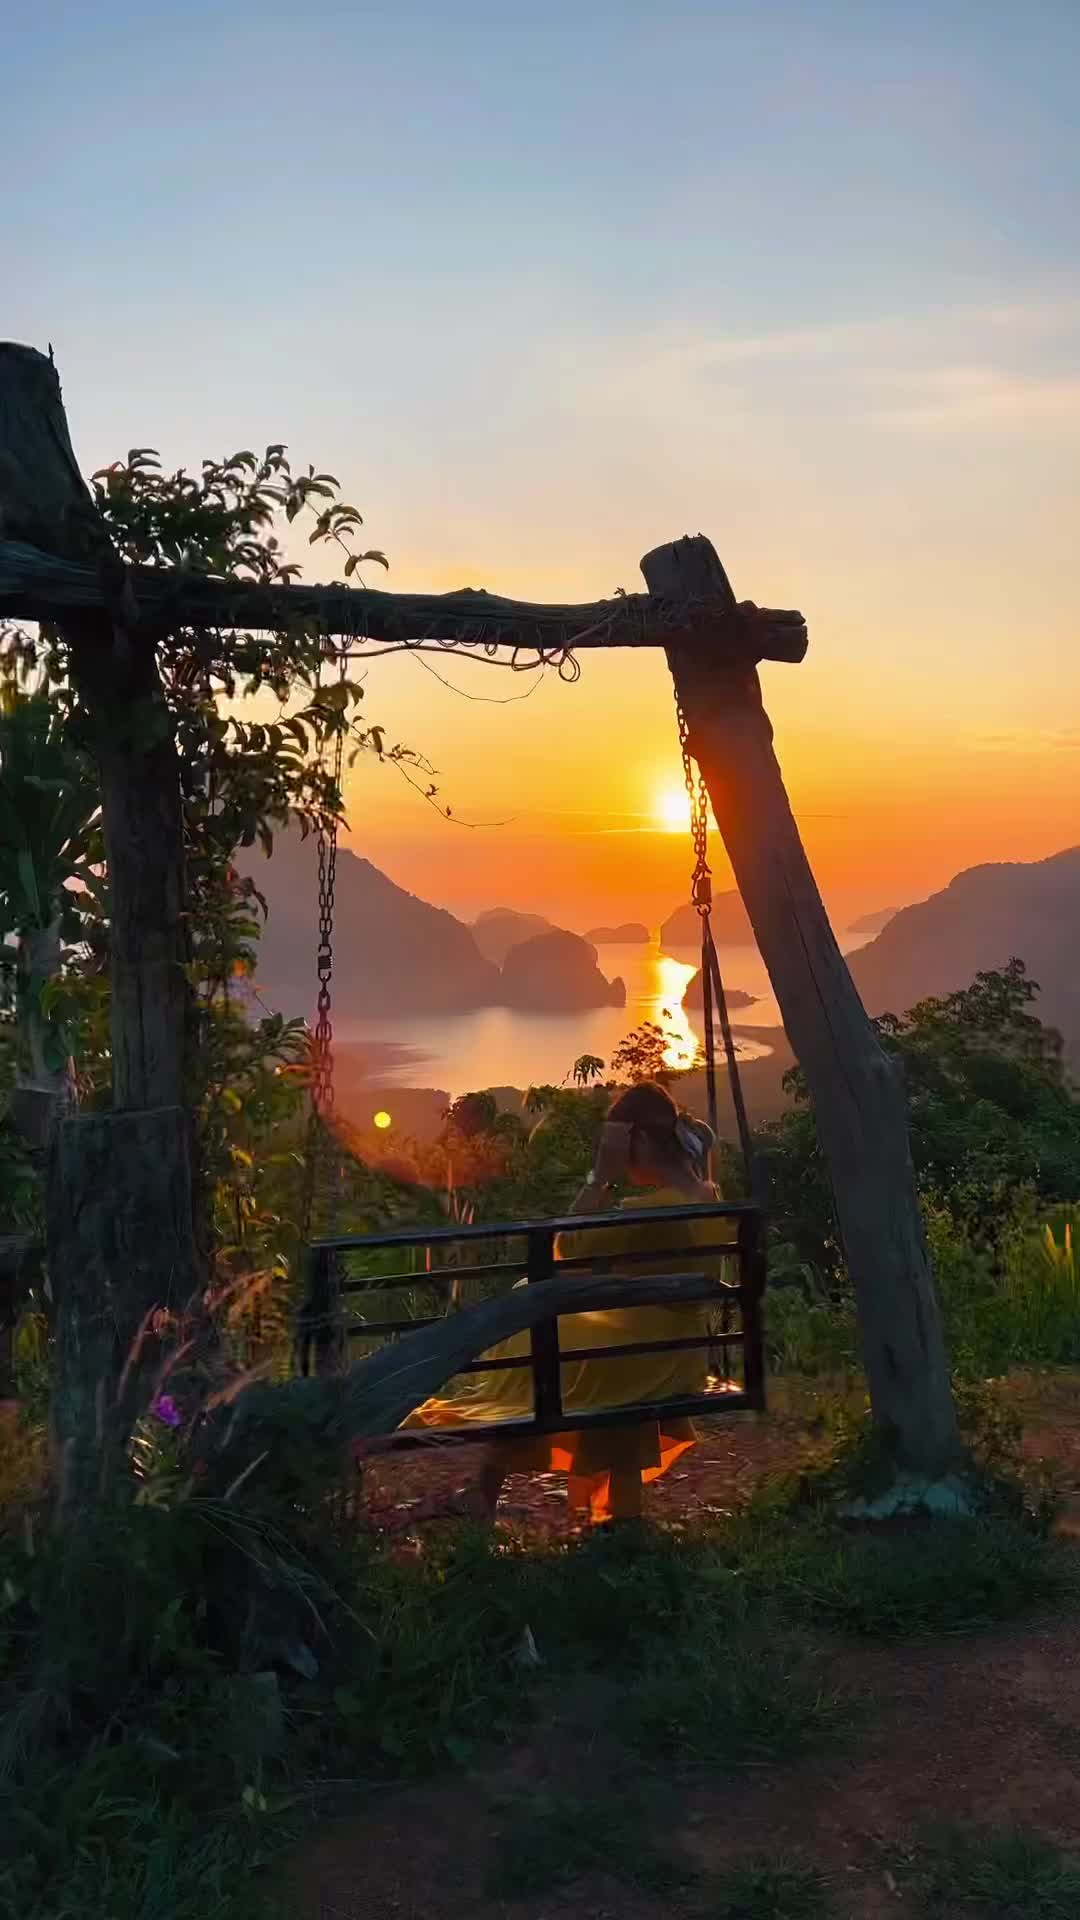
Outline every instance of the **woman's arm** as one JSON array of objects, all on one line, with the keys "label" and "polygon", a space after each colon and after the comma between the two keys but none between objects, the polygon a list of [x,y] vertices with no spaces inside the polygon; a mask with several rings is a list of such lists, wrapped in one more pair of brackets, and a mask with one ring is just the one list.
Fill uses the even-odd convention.
[{"label": "woman's arm", "polygon": [[587,1181],[578,1191],[571,1203],[570,1208],[572,1214],[588,1214],[608,1211],[615,1191],[613,1185],[599,1182],[595,1178]]},{"label": "woman's arm", "polygon": [[629,1166],[632,1128],[618,1123],[606,1122],[602,1128],[591,1177],[582,1186],[571,1205],[573,1214],[586,1214],[606,1211],[611,1204],[615,1188],[625,1176]]}]

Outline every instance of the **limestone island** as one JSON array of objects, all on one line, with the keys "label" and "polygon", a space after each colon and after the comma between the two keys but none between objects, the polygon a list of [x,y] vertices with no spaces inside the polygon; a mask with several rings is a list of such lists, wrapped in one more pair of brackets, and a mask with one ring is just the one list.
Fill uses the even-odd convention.
[{"label": "limestone island", "polygon": [[606,1006],[625,1006],[627,990],[621,977],[608,981],[598,967],[596,948],[574,934],[555,930],[524,941],[509,950],[502,968],[502,1003],[516,1009],[557,1013],[579,1011]]}]

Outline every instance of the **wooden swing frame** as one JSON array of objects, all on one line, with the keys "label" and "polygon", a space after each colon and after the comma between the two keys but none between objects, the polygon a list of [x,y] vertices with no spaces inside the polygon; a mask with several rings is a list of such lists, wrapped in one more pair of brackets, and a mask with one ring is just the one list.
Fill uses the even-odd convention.
[{"label": "wooden swing frame", "polygon": [[[116,551],[78,467],[51,354],[0,342],[0,617],[50,621],[62,631],[99,773],[110,888],[112,1111],[63,1120],[51,1151],[48,1266],[64,1317],[57,1438],[92,1466],[103,1420],[122,1442],[136,1379],[117,1359],[150,1315],[206,1285],[207,1255],[200,1237],[186,1071],[190,1034],[183,813],[176,740],[157,663],[176,628],[283,630],[298,619],[350,641],[420,649],[450,645],[558,661],[590,648],[654,646],[666,653],[693,752],[814,1110],[857,1304],[872,1409],[877,1428],[904,1467],[937,1475],[961,1454],[946,1353],[911,1164],[903,1087],[863,1008],[830,926],[785,790],[756,669],[762,660],[801,661],[808,644],[803,616],[736,602],[713,545],[700,535],[656,548],[641,561],[647,591],[579,606],[540,606],[467,591],[441,597],[208,579],[181,567],[129,568]],[[103,1383],[97,1399],[85,1389],[91,1375]]]}]

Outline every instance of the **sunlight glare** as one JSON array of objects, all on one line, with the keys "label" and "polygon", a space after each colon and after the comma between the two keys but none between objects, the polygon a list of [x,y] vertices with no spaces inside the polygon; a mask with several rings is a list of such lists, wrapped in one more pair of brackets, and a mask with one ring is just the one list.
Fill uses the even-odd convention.
[{"label": "sunlight glare", "polygon": [[381,1130],[386,1130],[390,1128],[392,1124],[392,1117],[386,1110],[380,1110],[374,1114],[374,1125]]},{"label": "sunlight glare", "polygon": [[664,832],[683,833],[690,831],[690,805],[686,791],[673,785],[659,790],[655,804],[655,818]]}]

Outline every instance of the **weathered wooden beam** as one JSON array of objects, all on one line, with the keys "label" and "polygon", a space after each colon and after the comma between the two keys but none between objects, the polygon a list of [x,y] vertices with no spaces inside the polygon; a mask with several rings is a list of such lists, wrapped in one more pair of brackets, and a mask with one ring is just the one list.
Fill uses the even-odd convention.
[{"label": "weathered wooden beam", "polygon": [[[177,569],[133,569],[129,575],[143,630],[155,640],[180,627],[278,631],[307,620],[327,634],[394,646],[431,644],[557,653],[567,650],[695,644],[707,648],[712,658],[799,663],[807,653],[807,629],[801,612],[734,604],[712,594],[678,597],[635,593],[587,604],[535,604],[467,588],[443,595],[401,593],[327,585],[271,586],[203,577]],[[0,541],[0,618],[48,620],[102,612],[107,601],[97,571],[11,539]]]},{"label": "weathered wooden beam", "polygon": [[[854,1288],[874,1421],[900,1464],[934,1476],[954,1467],[960,1451],[941,1321],[933,1288],[910,1155],[903,1087],[869,1022],[831,928],[790,807],[754,667],[711,663],[698,649],[671,648],[668,659],[689,731],[689,744],[704,776],[714,813],[783,1017],[786,1033],[807,1080],[834,1195],[844,1250]],[[700,537],[655,550],[641,562],[645,579],[657,593],[721,594],[727,582],[711,544]]]}]

